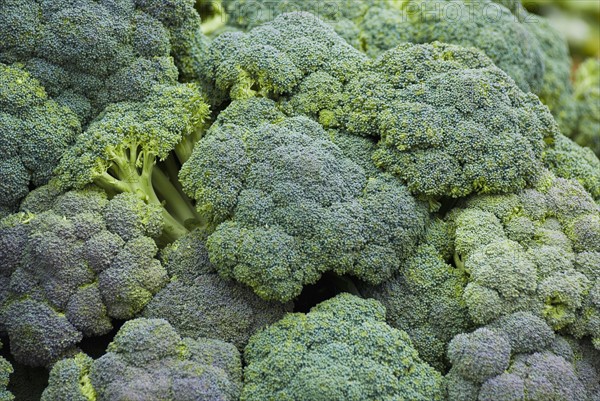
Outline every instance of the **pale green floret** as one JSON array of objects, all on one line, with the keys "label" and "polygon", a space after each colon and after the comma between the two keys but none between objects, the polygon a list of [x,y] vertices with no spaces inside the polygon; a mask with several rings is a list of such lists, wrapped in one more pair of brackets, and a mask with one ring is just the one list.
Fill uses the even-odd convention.
[{"label": "pale green floret", "polygon": [[244,372],[245,384],[241,399],[247,401],[257,400],[354,401],[375,399],[386,400],[404,399],[430,401],[442,399],[440,374],[421,360],[405,332],[391,328],[385,322],[385,308],[376,300],[365,300],[346,293],[315,306],[308,314],[288,314],[285,318],[252,337],[244,355],[247,365]]},{"label": "pale green floret", "polygon": [[83,354],[58,362],[51,371],[49,384],[41,401],[103,401],[126,400],[156,400],[173,401],[206,399],[211,400],[234,401],[239,399],[242,371],[240,354],[233,345],[215,340],[203,338],[182,338],[165,320],[140,318],[125,323],[108,347],[105,354],[95,361]]},{"label": "pale green floret", "polygon": [[173,152],[185,160],[189,153],[187,146],[179,147],[183,142],[194,142],[208,115],[208,108],[196,85],[177,85],[155,86],[148,97],[139,102],[112,103],[98,119],[94,121],[65,155],[57,169],[58,179],[64,188],[78,188],[93,183],[104,189],[109,195],[124,193],[132,194],[153,208],[161,210],[163,222],[162,241],[171,241],[185,234],[199,219],[190,202],[179,189],[176,172],[171,171],[168,161],[161,168],[155,165],[160,161],[165,161]]},{"label": "pale green floret", "polygon": [[544,319],[555,330],[560,330],[580,338],[588,335],[597,340],[600,314],[597,303],[598,267],[600,245],[600,209],[591,197],[577,182],[555,177],[546,172],[535,189],[528,189],[515,194],[473,197],[449,214],[449,222],[455,233],[454,265],[463,269],[469,278],[463,296],[472,319],[479,324],[485,324],[515,311],[529,312]]},{"label": "pale green floret", "polygon": [[[159,290],[167,283],[167,273],[158,260],[154,259],[158,249],[151,235],[160,235],[156,228],[162,226],[160,214],[153,213],[144,203],[131,195],[118,195],[110,201],[98,188],[69,192],[55,197],[53,202],[40,202],[46,191],[40,190],[32,192],[33,201],[25,201],[27,205],[34,206],[35,213],[23,213],[1,220],[0,240],[4,261],[0,276],[1,288],[6,284],[7,292],[0,292],[0,315],[11,342],[11,352],[19,362],[31,366],[44,366],[54,362],[70,352],[83,337],[104,335],[112,329],[111,318],[128,319],[139,313]],[[120,212],[121,220],[116,225],[112,213]]]}]

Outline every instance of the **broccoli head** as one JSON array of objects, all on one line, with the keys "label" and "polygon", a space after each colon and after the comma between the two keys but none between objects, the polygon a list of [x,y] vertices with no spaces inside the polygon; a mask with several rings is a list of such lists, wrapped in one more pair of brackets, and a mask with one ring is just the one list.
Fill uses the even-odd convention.
[{"label": "broccoli head", "polygon": [[[0,302],[0,311],[6,331],[11,340],[11,351],[18,362],[31,366],[43,366],[52,363],[67,353],[85,336],[98,336],[108,332],[112,329],[111,318],[128,319],[136,315],[167,282],[167,273],[158,260],[153,258],[158,250],[152,238],[160,235],[162,226],[160,211],[147,206],[131,194],[116,195],[110,202],[102,192],[91,189],[64,193],[56,198],[49,210],[31,210],[3,219],[0,231],[0,240],[5,257],[0,278],[6,290]],[[32,200],[24,203],[30,206],[42,206],[45,202]],[[35,190],[29,197],[38,195]]]},{"label": "broccoli head", "polygon": [[245,384],[241,398],[247,401],[273,399],[298,400],[345,400],[404,399],[429,401],[442,399],[440,374],[420,359],[406,333],[392,328],[385,323],[385,308],[375,300],[366,300],[344,293],[315,306],[308,314],[289,314],[279,322],[254,335],[245,350],[244,356],[247,365],[244,371]]},{"label": "broccoli head", "polygon": [[507,192],[520,189],[533,182],[541,166],[540,159],[545,142],[557,135],[556,126],[549,112],[534,95],[522,93],[509,77],[480,52],[452,45],[434,43],[430,45],[401,45],[380,55],[367,71],[358,74],[344,87],[338,120],[350,133],[380,137],[380,145],[373,158],[377,165],[403,179],[412,192],[435,197],[443,196],[462,197],[474,192],[479,193]]},{"label": "broccoli head", "polygon": [[47,183],[61,156],[74,141],[81,129],[77,117],[70,109],[61,106],[49,98],[40,83],[18,65],[7,65],[0,63],[0,218],[18,208],[19,202],[28,194],[31,187],[37,187]]},{"label": "broccoli head", "polygon": [[600,244],[600,208],[577,182],[555,177],[548,172],[535,187],[515,194],[478,196],[468,199],[464,205],[450,212],[449,221],[455,228],[455,265],[467,274],[468,282],[463,295],[472,319],[481,325],[516,311],[527,311],[544,318],[554,330],[562,330],[579,338],[590,335],[598,345],[600,314],[598,299],[598,267]]},{"label": "broccoli head", "polygon": [[[222,113],[206,135],[196,146],[191,158],[183,165],[180,175],[184,189],[197,201],[196,208],[217,227],[208,238],[207,245],[211,261],[223,277],[235,279],[253,288],[258,295],[267,300],[287,301],[300,294],[303,285],[315,283],[324,272],[331,271],[340,275],[348,274],[374,284],[380,283],[388,278],[414,249],[414,245],[423,232],[428,216],[426,206],[416,201],[399,181],[384,173],[369,177],[361,167],[345,156],[319,124],[305,117],[286,118],[282,115],[271,121],[264,108],[270,106],[275,114],[275,104],[268,99],[252,99],[234,102]],[[249,126],[246,121],[251,115],[256,121]],[[240,122],[234,122],[234,117],[241,115]]]},{"label": "broccoli head", "polygon": [[187,227],[198,218],[189,201],[177,188],[177,179],[166,165],[161,168],[156,166],[157,162],[166,160],[172,152],[178,153],[184,157],[196,137],[209,113],[197,86],[192,84],[156,85],[149,96],[138,102],[123,102],[110,104],[99,117],[78,138],[75,144],[66,152],[57,169],[57,180],[63,188],[81,188],[92,183],[102,188],[110,195],[121,193],[131,193],[152,207],[161,207],[163,214],[163,240],[171,241],[187,233]]},{"label": "broccoli head", "polygon": [[537,401],[554,400],[587,401],[593,399],[597,387],[598,373],[595,366],[589,363],[590,357],[578,361],[574,354],[580,349],[575,341],[572,347],[568,340],[555,336],[551,328],[541,319],[529,313],[519,312],[505,317],[471,333],[458,335],[448,344],[448,357],[452,363],[452,368],[445,378],[446,389],[449,399],[471,401],[493,401],[504,400]]},{"label": "broccoli head", "polygon": [[237,0],[227,0],[222,2],[228,14],[228,25],[245,30],[249,30],[272,20],[282,14],[300,11],[312,13],[329,25],[347,42],[372,57],[376,57],[385,51],[407,42],[426,43],[437,41],[478,48],[487,54],[495,64],[513,78],[522,90],[536,92],[542,87],[544,71],[544,54],[535,34],[530,31],[528,22],[515,18],[507,8],[490,0],[467,1],[443,0],[404,0],[400,1],[374,0],[363,1],[349,0],[327,2],[292,0],[261,0],[257,1]]},{"label": "broccoli head", "polygon": [[463,271],[452,266],[451,261],[453,247],[449,224],[440,220],[434,220],[427,229],[425,238],[416,251],[394,277],[378,286],[362,287],[360,293],[380,301],[387,309],[387,322],[393,327],[407,332],[410,336],[414,346],[423,360],[440,371],[444,371],[448,365],[446,358],[446,346],[453,337],[470,329],[472,325],[463,295],[467,277]]},{"label": "broccoli head", "polygon": [[[14,371],[13,367],[7,360],[0,356],[0,401],[14,401],[14,396],[7,389],[9,381],[9,377]],[[2,348],[2,344],[0,341],[0,349]]]},{"label": "broccoli head", "polygon": [[107,104],[120,101],[136,101],[146,96],[154,84],[164,84],[177,82],[178,71],[173,62],[180,68],[183,79],[196,74],[203,57],[205,45],[200,32],[200,20],[190,0],[144,1],[51,0],[47,1],[35,0],[18,1],[8,0],[0,4],[0,35],[3,39],[0,49],[0,62],[10,63],[17,62],[23,63],[27,71],[40,81],[50,95],[61,104],[66,104],[76,111],[84,123],[91,121]]},{"label": "broccoli head", "polygon": [[575,75],[575,101],[578,111],[578,123],[574,135],[574,140],[582,146],[586,146],[592,149],[599,158],[600,156],[600,61],[595,59],[589,59],[580,65]]},{"label": "broccoli head", "polygon": [[214,338],[234,344],[241,350],[246,344],[250,336],[260,329],[281,319],[286,311],[290,311],[292,305],[264,301],[256,295],[248,287],[222,279],[210,262],[201,231],[196,230],[163,249],[161,253],[163,264],[171,278],[171,282],[154,296],[143,312],[143,316],[149,318],[161,318],[167,320],[182,336],[195,338],[200,337]]},{"label": "broccoli head", "polygon": [[148,401],[211,400],[234,401],[239,399],[242,371],[240,354],[233,345],[215,340],[203,338],[194,339],[180,336],[165,320],[140,318],[126,322],[109,345],[106,354],[95,361],[83,353],[57,362],[52,369],[48,386],[42,395],[42,401],[87,401],[144,400]]}]

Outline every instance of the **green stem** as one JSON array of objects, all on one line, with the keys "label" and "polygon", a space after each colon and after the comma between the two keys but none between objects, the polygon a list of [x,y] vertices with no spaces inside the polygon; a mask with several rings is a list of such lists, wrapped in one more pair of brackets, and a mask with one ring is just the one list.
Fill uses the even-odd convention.
[{"label": "green stem", "polygon": [[189,199],[186,200],[171,181],[167,175],[160,169],[154,169],[152,176],[152,182],[159,195],[165,200],[167,208],[183,223],[189,222],[198,221],[199,217]]}]

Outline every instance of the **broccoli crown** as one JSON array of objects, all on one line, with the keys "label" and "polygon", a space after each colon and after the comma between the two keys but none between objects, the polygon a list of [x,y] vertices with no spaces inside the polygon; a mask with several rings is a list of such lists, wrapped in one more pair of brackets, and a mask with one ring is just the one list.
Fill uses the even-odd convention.
[{"label": "broccoli crown", "polygon": [[540,160],[545,141],[550,142],[559,131],[550,113],[533,94],[524,94],[506,74],[494,65],[491,60],[477,50],[439,43],[421,45],[403,44],[382,54],[376,60],[370,60],[351,47],[328,26],[308,13],[282,14],[274,20],[246,33],[223,34],[213,42],[207,67],[208,80],[234,100],[259,95],[278,100],[288,115],[308,115],[325,127],[380,139],[380,147],[373,155],[376,165],[404,179],[412,193],[433,197],[445,196],[460,197],[473,193],[505,192],[521,189],[533,182],[541,165]]},{"label": "broccoli crown", "polygon": [[468,199],[464,206],[451,212],[449,221],[455,228],[455,264],[469,276],[463,295],[472,319],[479,324],[484,324],[515,311],[527,311],[544,318],[554,330],[563,330],[578,337],[589,335],[599,344],[600,312],[598,300],[600,248],[600,208],[576,181],[569,181],[547,173],[534,189],[528,189],[515,194],[478,196]]},{"label": "broccoli crown", "polygon": [[[8,391],[7,388],[9,381],[9,377],[14,371],[12,365],[4,358],[0,356],[0,401],[13,401],[14,397],[11,392]],[[3,347],[2,342],[0,342],[0,349]]]},{"label": "broccoli crown", "polygon": [[138,102],[124,102],[111,104],[104,111],[78,138],[75,144],[66,152],[57,169],[57,179],[63,188],[81,188],[93,182],[109,194],[122,193],[133,194],[149,205],[163,208],[164,237],[168,239],[176,238],[187,232],[184,225],[195,217],[178,193],[170,179],[164,172],[155,166],[158,161],[164,160],[184,142],[192,140],[209,114],[208,108],[197,86],[192,84],[156,85],[147,97]]},{"label": "broccoli crown", "polygon": [[[275,103],[265,99],[250,99],[233,103],[222,114],[226,123],[216,122],[204,138],[196,145],[192,157],[184,164],[180,175],[184,188],[196,201],[198,210],[211,219],[216,227],[207,242],[210,259],[223,277],[235,279],[253,288],[258,295],[267,300],[287,301],[299,294],[303,285],[316,282],[325,271],[332,271],[340,275],[349,274],[376,285],[388,278],[414,249],[414,245],[423,232],[427,217],[426,207],[414,199],[400,182],[385,173],[369,178],[363,169],[345,156],[319,124],[305,117],[277,117],[275,121],[258,119],[271,116],[264,109],[270,105],[276,115]],[[233,121],[240,107],[245,111],[239,122]],[[252,115],[258,120],[250,125],[245,121]]]},{"label": "broccoli crown", "polygon": [[596,200],[600,200],[600,159],[594,154],[592,150],[586,147],[582,147],[563,135],[559,134],[555,138],[551,146],[547,146],[543,153],[543,161],[546,167],[559,177],[577,180]]},{"label": "broccoli crown", "polygon": [[[152,237],[160,236],[161,212],[146,206],[131,194],[121,194],[108,201],[103,193],[96,190],[82,190],[62,194],[56,198],[50,209],[25,212],[3,219],[0,235],[3,250],[9,257],[4,260],[0,277],[7,289],[0,301],[0,310],[6,330],[11,340],[11,350],[17,361],[30,366],[41,366],[50,364],[66,353],[84,337],[106,334],[112,327],[111,318],[128,319],[139,313],[150,300],[167,282],[167,273],[158,260],[153,258],[158,251]],[[43,205],[32,200],[29,205]],[[30,197],[35,197],[35,190]]]},{"label": "broccoli crown", "polygon": [[216,99],[244,99],[258,94],[271,97],[292,92],[301,81],[315,73],[324,73],[338,81],[344,82],[357,72],[368,59],[364,54],[353,48],[329,26],[310,13],[290,13],[278,16],[275,20],[258,27],[245,34],[240,32],[228,32],[221,35],[212,42],[207,56],[204,74],[207,81],[214,86],[220,95]]},{"label": "broccoli crown", "polygon": [[29,193],[30,187],[36,187],[47,183],[62,154],[75,140],[80,131],[80,126],[76,115],[69,109],[61,106],[49,98],[40,83],[18,65],[7,65],[0,63],[0,216],[7,214],[2,211],[10,212],[17,208],[20,201]]},{"label": "broccoli crown", "polygon": [[600,156],[600,61],[596,59],[589,59],[580,65],[575,75],[575,101],[579,117],[577,126],[574,135],[575,141],[582,146],[586,146],[592,149],[599,158]]},{"label": "broccoli crown", "polygon": [[532,182],[540,168],[540,159],[545,140],[553,138],[557,132],[552,116],[534,95],[523,93],[506,74],[494,66],[489,59],[477,51],[452,45],[434,43],[430,45],[401,45],[380,55],[367,71],[359,74],[345,86],[339,119],[349,132],[381,138],[380,145],[373,158],[377,165],[404,179],[412,192],[430,196],[465,196],[473,192],[483,193],[515,191]]},{"label": "broccoli crown", "polygon": [[247,365],[244,371],[245,384],[241,400],[285,399],[290,400],[345,400],[404,399],[429,401],[442,399],[440,374],[420,360],[405,332],[391,328],[385,322],[385,308],[375,300],[366,300],[344,293],[315,306],[308,314],[288,314],[284,319],[253,336],[245,350],[244,356]]},{"label": "broccoli crown", "polygon": [[304,11],[312,13],[330,25],[345,40],[370,56],[374,57],[405,42],[426,43],[437,41],[478,48],[487,54],[497,66],[511,76],[522,90],[538,93],[545,81],[545,49],[539,42],[535,32],[530,31],[529,25],[535,25],[514,17],[506,7],[489,0],[466,1],[444,0],[405,0],[394,2],[383,0],[326,2],[291,0],[266,1],[228,0],[223,2],[230,17],[228,24],[246,30],[271,21],[279,15],[295,11]]},{"label": "broccoli crown", "polygon": [[50,95],[60,103],[71,106],[79,115],[83,122],[88,123],[110,102],[139,100],[147,95],[153,85],[157,83],[173,83],[177,81],[178,73],[171,55],[182,72],[182,78],[197,74],[191,70],[199,69],[204,46],[199,29],[200,21],[191,0],[174,0],[166,1],[144,0],[105,1],[93,0],[7,0],[0,5],[0,35],[3,39],[0,49],[0,61],[5,63],[20,62],[35,78],[39,79]]},{"label": "broccoli crown", "polygon": [[250,336],[260,329],[281,319],[286,311],[290,311],[292,305],[265,301],[255,295],[251,289],[240,284],[222,279],[210,263],[202,233],[196,230],[168,246],[161,254],[164,265],[171,277],[171,282],[157,294],[147,306],[143,313],[144,317],[166,319],[183,336],[195,338],[204,337],[217,339],[234,344],[241,350],[247,343]]},{"label": "broccoli crown", "polygon": [[471,333],[458,335],[448,344],[448,357],[452,364],[452,368],[444,379],[448,397],[453,400],[479,401],[517,400],[528,401],[557,400],[588,401],[597,394],[598,378],[597,351],[590,349],[587,357],[575,356],[581,349],[577,342],[571,344],[568,340],[555,336],[551,328],[541,319],[529,313],[518,312],[496,321]]},{"label": "broccoli crown", "polygon": [[82,401],[95,400],[99,401],[128,400],[162,400],[169,401],[205,399],[212,400],[234,401],[239,399],[242,371],[240,355],[235,346],[221,341],[204,338],[194,339],[180,336],[166,320],[138,318],[125,323],[107,349],[107,353],[95,361],[83,354],[79,354],[72,358],[63,360],[55,364],[50,374],[49,384],[42,397],[42,401]]},{"label": "broccoli crown", "polygon": [[448,364],[446,358],[446,346],[453,337],[470,329],[472,325],[463,296],[463,291],[467,278],[463,271],[455,268],[448,262],[453,248],[448,224],[436,219],[427,229],[425,239],[414,254],[393,278],[378,286],[362,287],[361,294],[374,298],[382,303],[387,311],[387,322],[393,327],[407,332],[422,359],[440,371],[444,371]]}]

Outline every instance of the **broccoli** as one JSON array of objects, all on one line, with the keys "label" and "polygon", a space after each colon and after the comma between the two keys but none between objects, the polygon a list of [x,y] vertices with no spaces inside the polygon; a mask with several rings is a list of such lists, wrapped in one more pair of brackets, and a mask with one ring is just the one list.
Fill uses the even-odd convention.
[{"label": "broccoli", "polygon": [[277,323],[254,335],[245,350],[244,358],[247,365],[244,370],[245,385],[242,392],[241,400],[345,400],[404,399],[429,401],[442,399],[440,374],[420,360],[406,333],[387,326],[385,322],[385,308],[375,300],[366,300],[344,293],[315,306],[308,314],[289,314]]},{"label": "broccoli", "polygon": [[591,364],[593,350],[583,363],[576,360],[574,353],[578,350],[579,345],[572,347],[568,340],[556,336],[551,328],[541,319],[529,313],[519,312],[505,317],[471,333],[458,335],[448,344],[448,357],[452,364],[452,368],[445,378],[445,382],[448,398],[454,400],[492,401],[505,400],[539,401],[546,400],[562,400],[585,401],[593,399],[598,383],[598,372],[595,366]]},{"label": "broccoli", "polygon": [[535,96],[521,92],[506,74],[494,66],[488,58],[476,51],[451,45],[436,43],[430,45],[401,45],[380,55],[366,72],[359,74],[345,86],[339,120],[350,133],[381,137],[379,148],[372,158],[378,166],[402,178],[412,192],[433,197],[445,196],[460,197],[473,193],[507,192],[520,189],[533,182],[541,167],[540,158],[545,141],[550,141],[557,133],[547,121],[553,122],[551,115]]},{"label": "broccoli", "polygon": [[184,159],[189,152],[188,147],[195,141],[209,112],[199,89],[194,84],[156,85],[148,97],[139,102],[124,102],[111,104],[104,111],[77,139],[76,143],[65,153],[57,169],[57,181],[64,189],[81,188],[92,183],[102,188],[110,195],[125,193],[132,194],[152,207],[161,207],[163,217],[163,240],[169,242],[187,233],[189,226],[199,219],[190,202],[177,186],[177,168],[165,163],[161,168],[154,166],[160,161],[165,161],[172,152],[177,153]]},{"label": "broccoli", "polygon": [[292,303],[284,304],[263,301],[248,288],[239,284],[224,280],[218,276],[214,267],[210,263],[202,232],[197,230],[171,244],[161,252],[163,265],[171,278],[171,282],[154,296],[143,312],[144,317],[166,319],[183,336],[192,338],[203,337],[213,338],[232,343],[242,350],[247,343],[250,336],[260,329],[281,319],[286,311],[291,311]]},{"label": "broccoli", "polygon": [[[13,367],[7,360],[0,356],[0,401],[13,401],[14,397],[12,393],[7,390],[7,388],[9,381],[9,377],[14,371]],[[2,347],[2,342],[0,342],[0,350]]]},{"label": "broccoli", "polygon": [[47,183],[61,156],[74,141],[81,130],[77,117],[70,109],[61,106],[49,98],[40,83],[18,65],[6,65],[0,64],[0,217],[4,217],[17,209],[20,201],[28,194],[31,187],[37,187]]},{"label": "broccoli", "polygon": [[19,62],[36,78],[42,83],[49,95],[59,103],[71,107],[81,118],[82,123],[87,124],[110,103],[124,101],[138,101],[144,98],[155,84],[172,84],[178,80],[178,66],[182,78],[187,80],[198,75],[206,44],[200,32],[200,20],[190,0],[157,1],[153,0],[134,1],[60,0],[43,1],[39,0],[6,0],[0,6],[0,35],[3,39],[0,49],[0,62],[8,63]]},{"label": "broccoli", "polygon": [[552,145],[545,148],[543,155],[543,161],[546,167],[559,177],[577,180],[592,196],[595,200],[600,200],[600,159],[588,148],[579,146],[579,145],[563,135],[560,134],[555,137]]},{"label": "broccoli", "polygon": [[406,0],[395,2],[383,0],[328,2],[306,1],[262,1],[228,0],[223,4],[229,15],[228,24],[248,30],[267,22],[281,14],[297,11],[310,12],[331,25],[341,37],[357,48],[374,57],[405,42],[426,43],[437,41],[478,48],[486,53],[496,65],[511,76],[522,90],[535,92],[541,87],[544,73],[544,60],[542,50],[534,34],[529,32],[528,25],[514,18],[506,8],[489,0],[467,1],[427,0]]},{"label": "broccoli", "polygon": [[579,121],[574,132],[574,140],[582,146],[586,146],[592,149],[599,158],[600,156],[600,61],[596,59],[589,59],[580,65],[575,75],[575,103],[578,110]]},{"label": "broccoli", "polygon": [[[32,209],[6,218],[1,222],[0,237],[4,257],[0,279],[5,290],[0,301],[0,315],[11,342],[11,351],[17,361],[30,366],[47,366],[71,351],[83,336],[100,336],[112,329],[111,318],[128,319],[141,312],[152,297],[167,283],[167,273],[158,260],[153,258],[158,250],[152,238],[160,236],[162,225],[160,211],[147,206],[131,194],[119,194],[109,201],[99,190],[90,189],[65,193],[57,196],[50,209],[42,210],[47,201],[31,199],[26,202]],[[43,188],[31,193],[28,198],[45,198],[48,191]]]},{"label": "broccoli", "polygon": [[223,34],[212,43],[207,62],[207,77],[224,98],[239,99],[255,96],[263,96],[278,100],[286,114],[311,116],[325,127],[356,135],[372,136],[381,142],[373,157],[378,166],[400,177],[413,193],[433,198],[444,196],[462,197],[474,192],[486,193],[518,190],[533,182],[541,166],[540,158],[546,142],[551,142],[558,131],[551,115],[533,94],[524,94],[506,74],[493,65],[492,61],[476,50],[438,43],[427,45],[404,44],[382,54],[375,60],[369,60],[347,44],[329,27],[310,14],[292,13],[281,15],[271,22],[256,28],[246,34],[239,33]]},{"label": "broccoli", "polygon": [[126,322],[107,349],[107,353],[95,361],[85,354],[78,354],[71,358],[61,360],[55,364],[50,374],[49,384],[42,396],[42,401],[84,401],[93,400],[102,401],[125,400],[164,400],[169,401],[198,399],[232,401],[238,400],[241,387],[241,359],[238,351],[233,345],[220,341],[204,338],[182,338],[165,320],[140,318]]},{"label": "broccoli", "polygon": [[[425,205],[415,201],[401,183],[388,175],[367,176],[362,168],[345,156],[319,124],[305,117],[276,117],[276,104],[268,99],[253,99],[234,101],[218,118],[204,138],[197,144],[191,158],[183,165],[180,176],[185,191],[195,200],[198,211],[216,227],[206,242],[211,261],[224,278],[233,278],[250,286],[261,298],[285,302],[300,294],[303,285],[316,282],[324,272],[332,271],[340,275],[348,274],[374,284],[380,283],[388,278],[414,249],[414,244],[421,235],[428,217]],[[251,123],[246,122],[251,116],[256,120]]]},{"label": "broccoli", "polygon": [[453,210],[448,217],[449,224],[455,227],[455,265],[469,276],[463,295],[471,317],[478,324],[485,324],[515,311],[527,311],[544,318],[553,329],[564,331],[578,337],[591,336],[599,347],[600,311],[598,307],[598,266],[600,246],[600,208],[577,182],[558,178],[547,172],[535,188],[527,189],[515,194],[475,196],[465,201],[464,206]]},{"label": "broccoli", "polygon": [[451,257],[454,251],[449,224],[440,220],[435,220],[428,226],[425,238],[413,255],[393,278],[376,287],[369,286],[360,288],[362,294],[380,301],[386,307],[388,324],[395,328],[406,331],[410,336],[414,346],[423,360],[440,371],[444,371],[448,365],[446,358],[446,346],[453,337],[470,329],[472,325],[463,296],[467,278],[465,272],[451,265]]}]

